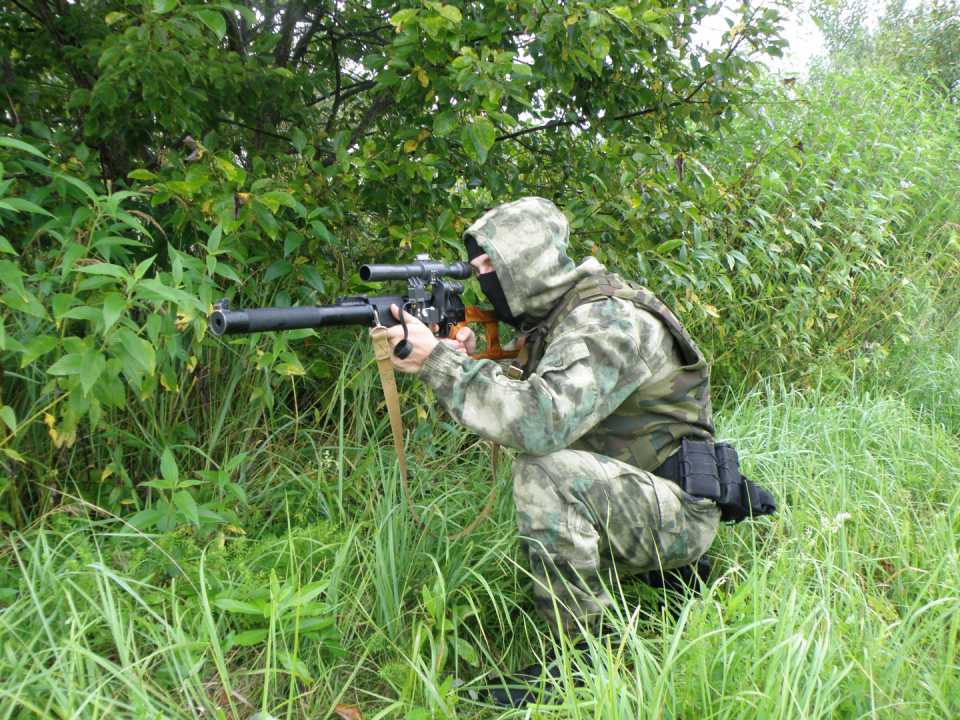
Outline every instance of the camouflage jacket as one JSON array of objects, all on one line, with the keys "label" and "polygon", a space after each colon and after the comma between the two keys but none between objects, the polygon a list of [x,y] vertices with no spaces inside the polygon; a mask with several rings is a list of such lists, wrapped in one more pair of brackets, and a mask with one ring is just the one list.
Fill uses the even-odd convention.
[{"label": "camouflage jacket", "polygon": [[[611,294],[583,303],[568,303],[570,291],[607,272],[594,257],[576,266],[566,255],[570,226],[554,204],[538,198],[525,198],[491,210],[467,230],[490,256],[514,316],[524,320],[524,330],[543,326],[553,312],[545,344],[535,352],[535,368],[520,380],[509,378],[497,362],[467,358],[441,342],[428,358],[419,375],[458,422],[486,439],[539,456],[567,447],[595,451],[651,470],[671,452],[683,435],[712,440],[708,383],[696,409],[672,396],[673,382],[691,367],[690,347],[666,323],[658,308]],[[627,447],[639,437],[661,431],[655,448],[641,459]]]}]

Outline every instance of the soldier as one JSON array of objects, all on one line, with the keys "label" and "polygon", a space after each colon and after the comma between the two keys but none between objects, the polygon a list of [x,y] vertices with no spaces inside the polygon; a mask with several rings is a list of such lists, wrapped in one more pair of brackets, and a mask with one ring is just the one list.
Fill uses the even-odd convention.
[{"label": "soldier", "polygon": [[[513,462],[514,496],[520,536],[530,563],[537,612],[552,629],[574,637],[594,626],[612,599],[607,589],[615,586],[614,571],[622,576],[688,566],[706,553],[717,533],[722,514],[715,501],[683,492],[678,454],[684,439],[713,444],[708,363],[673,313],[649,291],[608,272],[593,256],[576,265],[566,256],[570,225],[554,204],[541,198],[529,197],[491,209],[465,232],[466,248],[482,290],[502,319],[528,338],[528,353],[521,371],[517,364],[506,373],[498,362],[471,359],[477,340],[467,327],[455,339],[441,341],[412,316],[405,316],[413,351],[406,359],[391,358],[396,370],[418,374],[458,422],[490,441],[523,451]],[[534,699],[542,668],[538,665],[505,680],[504,687],[490,693],[496,703],[516,706]],[[404,336],[401,326],[387,330],[391,348]]]}]

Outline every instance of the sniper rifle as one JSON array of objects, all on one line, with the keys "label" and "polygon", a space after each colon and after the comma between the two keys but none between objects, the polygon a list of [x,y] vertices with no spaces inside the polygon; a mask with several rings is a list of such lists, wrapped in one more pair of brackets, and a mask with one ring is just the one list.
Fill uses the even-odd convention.
[{"label": "sniper rifle", "polygon": [[412,264],[369,264],[359,267],[359,278],[365,283],[404,280],[408,283],[408,295],[354,295],[338,297],[332,305],[288,307],[274,307],[239,310],[231,309],[229,299],[218,300],[209,319],[210,330],[215,336],[337,326],[358,325],[381,327],[404,326],[404,339],[394,348],[394,354],[401,359],[407,357],[413,348],[407,339],[407,328],[402,312],[400,321],[393,317],[390,307],[395,304],[429,326],[435,324],[439,326],[439,335],[453,337],[465,323],[478,322],[483,324],[487,343],[486,351],[473,356],[477,359],[496,359],[516,357],[517,351],[502,350],[498,333],[499,319],[495,312],[464,305],[461,296],[465,286],[459,281],[472,276],[471,264],[460,261],[447,266],[421,253]]}]

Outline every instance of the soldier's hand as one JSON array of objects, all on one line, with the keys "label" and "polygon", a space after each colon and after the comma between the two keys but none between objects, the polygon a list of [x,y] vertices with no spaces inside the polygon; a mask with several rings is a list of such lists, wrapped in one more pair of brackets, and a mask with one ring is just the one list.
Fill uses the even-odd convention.
[{"label": "soldier's hand", "polygon": [[[386,335],[391,351],[390,359],[394,368],[402,372],[416,374],[421,370],[425,361],[439,342],[427,326],[411,314],[404,312],[408,333],[407,339],[413,346],[412,352],[404,359],[397,358],[392,351],[403,338],[403,325],[396,325],[386,330]],[[391,307],[391,312],[396,319],[400,319],[400,309],[394,303]]]},{"label": "soldier's hand", "polygon": [[[471,355],[475,354],[477,341],[474,331],[469,326],[465,326],[459,330],[454,338],[442,338],[441,341],[452,347],[456,351]],[[430,327],[435,334],[440,328],[435,324]]]}]

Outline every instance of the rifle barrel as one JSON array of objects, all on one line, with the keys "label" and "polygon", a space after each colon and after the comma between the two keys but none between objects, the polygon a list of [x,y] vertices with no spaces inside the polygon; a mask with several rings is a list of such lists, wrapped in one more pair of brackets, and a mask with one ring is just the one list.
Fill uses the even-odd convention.
[{"label": "rifle barrel", "polygon": [[[246,333],[278,331],[332,326],[361,325],[373,326],[374,322],[374,309],[372,305],[358,303],[346,305],[292,307],[275,307],[240,310],[225,310],[215,309],[210,318],[210,330],[217,336]],[[396,322],[390,315],[388,323],[387,318],[381,317],[381,322],[389,326]]]}]

